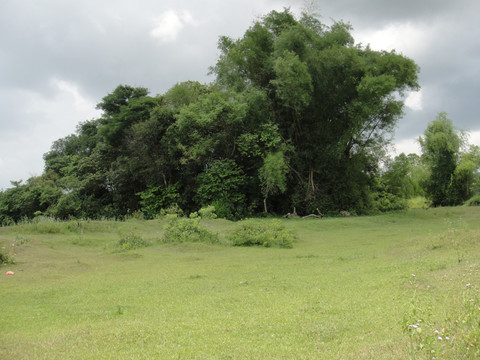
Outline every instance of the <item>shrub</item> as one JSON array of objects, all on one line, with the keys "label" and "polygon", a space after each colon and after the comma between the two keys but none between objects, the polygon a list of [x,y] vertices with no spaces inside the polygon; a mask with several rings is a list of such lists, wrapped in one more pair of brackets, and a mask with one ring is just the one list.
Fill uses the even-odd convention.
[{"label": "shrub", "polygon": [[480,206],[480,195],[475,195],[477,196],[474,196],[465,202],[465,205],[468,206]]},{"label": "shrub", "polygon": [[167,208],[164,208],[160,210],[160,216],[166,216],[170,215],[181,216],[183,215],[183,211],[179,206],[179,205],[175,203],[173,204]]},{"label": "shrub", "polygon": [[2,250],[0,250],[0,264],[14,264],[15,262],[13,258],[8,254]]},{"label": "shrub", "polygon": [[403,199],[396,195],[389,193],[385,191],[381,191],[374,194],[374,206],[377,210],[381,212],[385,212],[399,210],[404,210],[408,208],[408,202],[404,199]]},{"label": "shrub", "polygon": [[233,246],[262,246],[266,247],[289,248],[293,248],[293,243],[296,237],[294,233],[290,230],[285,228],[281,222],[277,220],[266,222],[267,221],[260,222],[256,222],[249,220],[241,222],[239,226],[230,237]]},{"label": "shrub", "polygon": [[198,213],[202,219],[213,219],[217,218],[217,216],[215,206],[211,205],[204,207],[202,207],[198,212]]},{"label": "shrub", "polygon": [[164,229],[165,233],[164,232],[163,242],[170,243],[197,242],[214,243],[218,243],[219,240],[217,235],[210,232],[199,224],[201,218],[182,218],[175,215],[167,215],[167,224]]},{"label": "shrub", "polygon": [[120,240],[115,245],[123,250],[131,250],[146,247],[150,245],[150,244],[141,237],[132,233],[128,233],[128,234],[122,236]]}]

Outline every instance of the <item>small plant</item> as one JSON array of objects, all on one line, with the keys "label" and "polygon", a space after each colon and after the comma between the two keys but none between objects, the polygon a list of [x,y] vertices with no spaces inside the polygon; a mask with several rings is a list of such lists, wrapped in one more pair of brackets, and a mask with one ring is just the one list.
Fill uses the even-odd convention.
[{"label": "small plant", "polygon": [[178,206],[179,205],[175,203],[173,204],[167,208],[164,208],[160,210],[160,216],[176,215],[181,216],[183,215],[183,210]]},{"label": "small plant", "polygon": [[210,232],[206,229],[199,225],[200,217],[188,218],[182,218],[175,215],[167,215],[167,224],[164,229],[165,231],[163,239],[163,242],[170,243],[196,242],[215,243],[219,242],[218,236]]},{"label": "small plant", "polygon": [[202,207],[198,212],[199,216],[203,219],[215,219],[217,218],[215,206],[211,205],[208,206],[204,207]]},{"label": "small plant", "polygon": [[14,264],[15,262],[12,256],[11,256],[4,251],[4,249],[1,249],[0,252],[0,264],[6,264],[4,265]]},{"label": "small plant", "polygon": [[241,222],[239,226],[229,238],[234,246],[258,246],[284,248],[292,248],[295,237],[294,233],[288,229],[287,230],[280,221],[276,220],[269,222],[256,222],[249,220]]},{"label": "small plant", "polygon": [[120,240],[115,245],[123,250],[131,250],[146,247],[150,245],[150,244],[141,237],[136,235],[132,233],[128,233],[128,234],[122,236]]}]

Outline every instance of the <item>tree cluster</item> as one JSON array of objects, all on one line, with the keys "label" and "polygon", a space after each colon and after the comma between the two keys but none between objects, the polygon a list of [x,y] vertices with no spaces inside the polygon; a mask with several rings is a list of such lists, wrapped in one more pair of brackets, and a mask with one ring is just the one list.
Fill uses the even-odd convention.
[{"label": "tree cluster", "polygon": [[222,36],[219,41],[220,57],[210,71],[217,77],[214,82],[207,85],[192,81],[177,84],[163,94],[152,97],[145,88],[120,85],[97,105],[103,112],[102,117],[79,124],[76,133],[55,141],[45,156],[45,172],[0,193],[0,219],[3,223],[42,214],[63,218],[74,217],[88,218],[121,217],[139,210],[151,218],[168,208],[175,207],[188,213],[212,204],[220,217],[235,218],[266,212],[286,213],[294,208],[300,213],[348,211],[359,214],[382,208],[377,205],[390,196],[401,198],[419,192],[418,183],[400,184],[396,173],[406,171],[405,166],[419,160],[405,157],[395,160],[390,169],[381,177],[379,160],[386,158],[384,150],[403,108],[402,96],[405,91],[418,88],[417,79],[418,68],[413,61],[395,52],[377,51],[354,43],[348,24],[337,22],[330,26],[323,25],[314,15],[304,14],[297,19],[287,8],[282,12],[273,11],[257,21],[238,40]]}]

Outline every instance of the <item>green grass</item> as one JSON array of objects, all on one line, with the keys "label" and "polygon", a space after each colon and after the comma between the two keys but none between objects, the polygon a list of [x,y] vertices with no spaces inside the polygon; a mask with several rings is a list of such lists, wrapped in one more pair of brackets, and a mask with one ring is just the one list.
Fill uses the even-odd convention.
[{"label": "green grass", "polygon": [[[201,225],[220,235],[220,244],[187,243],[162,244],[164,220],[115,222],[109,221],[49,222],[0,228],[0,244],[15,258],[15,265],[2,265],[0,276],[0,359],[391,359],[426,358],[405,328],[420,316],[431,324],[442,324],[458,306],[466,283],[480,284],[480,232],[480,207],[460,207],[424,210],[414,209],[399,213],[368,217],[281,220],[286,227],[296,231],[298,237],[292,249],[231,247],[224,244],[237,225],[224,219],[202,220]],[[139,236],[153,246],[118,252],[117,241],[128,234]],[[451,346],[449,359],[465,358],[459,342]],[[8,269],[16,273],[12,276],[4,275]]]}]

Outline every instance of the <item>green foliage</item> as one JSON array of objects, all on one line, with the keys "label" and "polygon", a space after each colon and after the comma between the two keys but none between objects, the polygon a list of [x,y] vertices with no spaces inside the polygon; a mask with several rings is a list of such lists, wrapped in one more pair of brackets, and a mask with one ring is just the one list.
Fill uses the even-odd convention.
[{"label": "green foliage", "polygon": [[461,140],[458,134],[454,129],[452,121],[448,119],[446,113],[440,113],[435,120],[430,123],[424,133],[424,137],[420,137],[419,140],[422,150],[424,159],[430,171],[430,176],[426,183],[425,189],[427,197],[431,200],[433,206],[443,206],[456,204],[458,200],[451,196],[451,181],[456,167],[461,144]]},{"label": "green foliage", "polygon": [[121,238],[117,241],[115,245],[122,250],[132,250],[141,248],[146,247],[150,245],[150,243],[145,240],[140,236],[135,234],[132,232],[129,233],[121,236]]},{"label": "green foliage", "polygon": [[465,205],[468,206],[480,206],[480,195],[476,195],[474,196],[465,202]]},{"label": "green foliage", "polygon": [[242,170],[233,160],[227,159],[223,160],[215,160],[205,171],[198,175],[197,180],[199,184],[196,193],[196,199],[201,205],[213,204],[217,213],[220,217],[230,218],[241,214],[243,209],[245,198],[244,191],[245,181],[245,177]]},{"label": "green foliage", "polygon": [[215,206],[211,205],[207,205],[209,206],[202,207],[198,212],[199,216],[203,219],[213,219],[217,218],[217,216]]},{"label": "green foliage", "polygon": [[160,214],[162,209],[166,209],[175,204],[176,204],[180,197],[178,190],[178,185],[173,185],[168,187],[156,186],[152,187],[145,190],[137,194],[141,199],[140,203],[142,211],[147,219],[151,219],[155,217]]},{"label": "green foliage", "polygon": [[167,224],[164,229],[164,235],[162,241],[166,243],[202,242],[205,243],[219,243],[218,235],[212,233],[200,225],[200,218],[184,218],[173,215],[167,215]]},{"label": "green foliage", "polygon": [[16,263],[15,262],[14,258],[4,250],[2,249],[0,249],[0,265],[3,264],[7,265],[12,264]]},{"label": "green foliage", "polygon": [[259,177],[264,197],[264,212],[267,213],[267,206],[266,202],[269,195],[279,192],[284,193],[287,188],[287,175],[288,169],[283,151],[279,151],[275,153],[269,153],[264,159],[264,164],[259,170]]},{"label": "green foliage", "polygon": [[378,211],[383,212],[393,211],[400,210],[405,210],[408,208],[408,204],[407,200],[399,197],[391,193],[384,191],[380,191],[382,192],[373,193],[374,201],[374,206]]},{"label": "green foliage", "polygon": [[388,161],[386,165],[386,169],[381,178],[388,192],[402,198],[407,199],[419,196],[423,196],[424,192],[421,186],[426,180],[427,172],[418,155],[414,154],[409,154],[408,156],[403,153],[394,158],[393,161]]},{"label": "green foliage", "polygon": [[465,133],[454,128],[452,120],[448,119],[446,113],[440,113],[435,120],[430,123],[424,133],[424,136],[419,139],[422,148],[424,160],[428,167],[430,173],[429,177],[425,182],[425,189],[427,197],[431,200],[433,206],[442,206],[457,205],[461,204],[469,198],[474,190],[478,179],[478,173],[477,171],[480,167],[480,163],[477,158],[478,149],[471,147],[469,152],[462,153],[461,150],[466,146]]},{"label": "green foliage", "polygon": [[230,237],[231,243],[235,246],[257,246],[283,248],[292,248],[296,237],[296,236],[292,230],[286,228],[279,220],[265,221],[260,222],[251,220],[241,221]]},{"label": "green foliage", "polygon": [[425,209],[429,208],[431,204],[430,203],[425,197],[419,196],[414,198],[408,199],[408,207],[412,209]]}]

